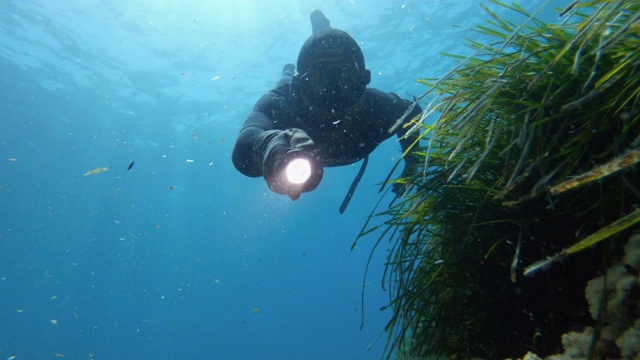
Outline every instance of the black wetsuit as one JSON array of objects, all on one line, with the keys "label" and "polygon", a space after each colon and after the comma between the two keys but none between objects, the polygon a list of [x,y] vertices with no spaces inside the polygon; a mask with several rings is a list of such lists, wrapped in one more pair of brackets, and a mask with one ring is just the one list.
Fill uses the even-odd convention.
[{"label": "black wetsuit", "polygon": [[[394,135],[402,136],[409,129],[399,125],[394,132],[389,133],[389,129],[403,116],[411,103],[392,93],[387,93],[368,87],[361,99],[352,106],[339,113],[309,107],[304,105],[302,100],[292,95],[290,80],[285,67],[285,72],[277,87],[261,97],[252,110],[239,134],[233,153],[233,163],[240,172],[247,176],[258,177],[263,175],[262,164],[256,161],[261,156],[256,156],[253,146],[256,139],[263,132],[269,130],[283,130],[294,128],[304,130],[315,143],[314,153],[324,167],[352,164],[370,154],[381,142]],[[405,117],[405,124],[421,112],[421,107],[415,106],[411,113]],[[413,140],[405,139],[400,141],[402,151],[406,150]]]}]

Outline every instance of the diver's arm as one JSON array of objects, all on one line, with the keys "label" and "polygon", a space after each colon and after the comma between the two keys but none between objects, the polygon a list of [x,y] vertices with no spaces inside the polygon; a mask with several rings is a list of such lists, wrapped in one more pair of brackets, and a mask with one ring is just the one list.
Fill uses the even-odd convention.
[{"label": "diver's arm", "polygon": [[272,121],[263,113],[259,111],[253,110],[248,117],[243,126],[238,137],[233,151],[232,158],[233,163],[237,170],[243,174],[250,177],[259,177],[263,175],[262,163],[257,162],[254,149],[254,145],[259,137],[264,133],[275,128]]},{"label": "diver's arm", "polygon": [[267,131],[275,129],[274,121],[265,114],[272,113],[268,110],[273,107],[273,99],[277,97],[284,97],[289,91],[289,87],[295,71],[295,65],[291,64],[286,64],[282,71],[281,77],[273,90],[259,100],[246,120],[241,130],[234,148],[232,158],[234,165],[242,174],[252,177],[256,177],[263,176],[262,162],[256,161],[260,157],[256,155],[256,140]]},{"label": "diver's arm", "polygon": [[296,150],[310,152],[314,147],[314,143],[304,130],[295,128],[279,129],[274,126],[274,122],[264,113],[254,109],[244,124],[234,148],[232,159],[235,167],[246,176],[255,177],[263,176],[270,189],[276,193],[288,195],[292,200],[296,200],[302,192],[313,191],[322,178],[322,169],[315,168],[313,179],[301,184],[292,186],[282,175],[284,167],[287,163],[288,153]]}]

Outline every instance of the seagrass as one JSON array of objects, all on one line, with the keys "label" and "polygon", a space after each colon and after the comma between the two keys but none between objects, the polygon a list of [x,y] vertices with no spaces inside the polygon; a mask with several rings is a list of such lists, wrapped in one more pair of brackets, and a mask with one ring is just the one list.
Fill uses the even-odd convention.
[{"label": "seagrass", "polygon": [[[558,23],[545,23],[516,4],[509,5],[495,0],[491,3],[523,16],[519,25],[506,20],[484,6],[490,20],[474,29],[491,41],[467,41],[474,52],[470,57],[446,54],[459,60],[459,65],[441,79],[418,79],[429,88],[418,100],[430,99],[422,116],[412,120],[413,132],[421,138],[404,155],[421,159],[411,177],[384,181],[404,184],[407,191],[384,210],[374,209],[370,217],[384,219],[380,225],[365,224],[356,242],[379,231],[375,251],[389,250],[383,282],[390,295],[391,319],[386,328],[388,335],[385,357],[412,358],[433,355],[455,359],[476,357],[499,358],[522,356],[531,348],[547,355],[561,350],[559,336],[578,324],[586,325],[591,319],[586,315],[583,292],[585,282],[603,270],[612,256],[620,255],[617,238],[638,230],[640,194],[638,170],[640,139],[640,1],[576,1],[562,11]],[[571,298],[571,305],[552,298]],[[538,260],[548,262],[532,269]]]}]

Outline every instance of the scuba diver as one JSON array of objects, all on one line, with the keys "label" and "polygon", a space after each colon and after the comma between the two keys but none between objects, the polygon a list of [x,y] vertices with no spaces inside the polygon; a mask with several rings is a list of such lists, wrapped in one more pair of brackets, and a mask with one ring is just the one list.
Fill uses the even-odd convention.
[{"label": "scuba diver", "polygon": [[[237,170],[249,177],[264,177],[270,189],[276,193],[286,195],[295,201],[302,193],[314,190],[322,178],[324,167],[343,166],[363,160],[363,165],[340,209],[343,213],[366,166],[368,155],[383,141],[395,134],[399,137],[402,150],[406,150],[416,138],[402,138],[408,129],[403,125],[422,112],[419,106],[402,99],[398,95],[367,87],[371,79],[370,71],[366,69],[363,53],[355,40],[345,32],[331,27],[329,21],[320,10],[316,10],[311,14],[312,34],[305,42],[298,55],[297,68],[292,64],[285,65],[280,79],[275,87],[260,98],[253,108],[241,129],[233,151],[232,160]],[[404,157],[405,164],[404,173],[417,161],[408,154]]]}]

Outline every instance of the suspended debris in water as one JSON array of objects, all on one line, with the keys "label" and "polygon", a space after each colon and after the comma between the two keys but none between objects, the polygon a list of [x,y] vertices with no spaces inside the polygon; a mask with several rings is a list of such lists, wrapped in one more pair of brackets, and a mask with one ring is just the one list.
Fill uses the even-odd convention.
[{"label": "suspended debris in water", "polygon": [[127,171],[130,171],[134,165],[135,163],[133,160],[129,165],[127,169]]}]

